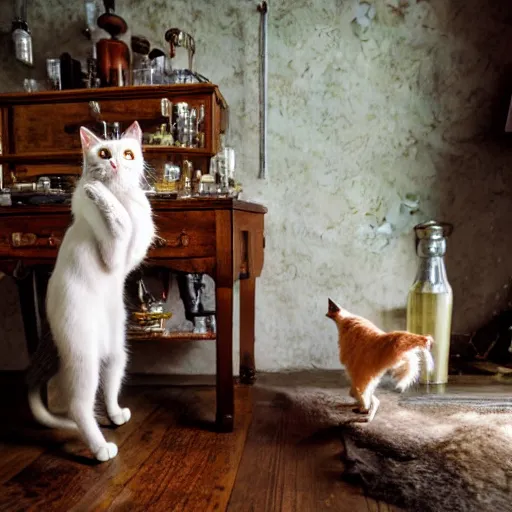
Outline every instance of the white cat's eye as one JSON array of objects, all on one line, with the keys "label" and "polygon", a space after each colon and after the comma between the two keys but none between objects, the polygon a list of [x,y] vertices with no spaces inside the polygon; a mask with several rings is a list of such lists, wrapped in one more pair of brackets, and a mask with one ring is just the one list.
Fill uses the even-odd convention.
[{"label": "white cat's eye", "polygon": [[112,158],[112,155],[109,149],[107,148],[101,148],[98,152],[98,156],[103,159],[108,159]]},{"label": "white cat's eye", "polygon": [[125,150],[123,154],[125,159],[130,160],[134,160],[134,153],[130,150]]}]

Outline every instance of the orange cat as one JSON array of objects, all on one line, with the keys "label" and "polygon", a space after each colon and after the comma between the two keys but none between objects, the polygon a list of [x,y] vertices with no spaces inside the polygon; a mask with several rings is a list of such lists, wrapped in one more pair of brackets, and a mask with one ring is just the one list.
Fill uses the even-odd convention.
[{"label": "orange cat", "polygon": [[433,342],[433,337],[414,334],[403,331],[395,331],[386,333],[364,318],[354,315],[337,305],[329,298],[327,317],[331,318],[337,325],[339,336],[339,357],[351,380],[351,386],[350,395],[357,400],[359,408],[354,410],[367,415],[365,421],[371,421],[375,415],[380,402],[373,394],[376,388],[384,374],[388,371],[397,382],[397,388],[403,391],[416,381],[420,372],[420,353],[424,354],[429,372],[433,369],[434,362],[430,353],[430,347]]}]

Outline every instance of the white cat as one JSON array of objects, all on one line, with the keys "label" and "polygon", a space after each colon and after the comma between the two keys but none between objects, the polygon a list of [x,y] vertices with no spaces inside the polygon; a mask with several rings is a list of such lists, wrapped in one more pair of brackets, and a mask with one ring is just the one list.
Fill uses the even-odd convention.
[{"label": "white cat", "polygon": [[143,261],[155,234],[150,203],[141,187],[144,163],[141,146],[142,133],[137,121],[127,129],[120,140],[102,140],[83,126],[80,130],[84,159],[83,172],[72,198],[73,221],[62,240],[55,267],[48,285],[47,298],[47,317],[60,360],[60,367],[57,380],[66,393],[69,419],[50,414],[42,402],[39,383],[29,390],[29,403],[35,418],[45,426],[57,428],[78,428],[88,446],[99,461],[106,461],[116,456],[118,449],[114,443],[107,443],[98,426],[94,413],[96,393],[101,379],[107,413],[114,424],[121,425],[130,420],[130,409],[119,407],[118,396],[126,367],[124,286],[127,275]]}]

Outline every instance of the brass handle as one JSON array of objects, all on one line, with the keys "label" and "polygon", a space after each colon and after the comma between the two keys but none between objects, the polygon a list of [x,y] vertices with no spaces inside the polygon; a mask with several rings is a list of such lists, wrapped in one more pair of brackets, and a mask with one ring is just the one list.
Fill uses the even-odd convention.
[{"label": "brass handle", "polygon": [[42,245],[45,246],[54,247],[60,245],[60,239],[56,238],[53,234],[47,235],[39,236],[33,233],[15,232],[11,234],[11,245],[14,247],[25,247],[38,246]]},{"label": "brass handle", "polygon": [[184,231],[179,234],[174,241],[169,241],[161,237],[157,238],[154,243],[155,247],[157,248],[172,247],[170,248],[186,247],[190,244],[190,239],[188,235]]}]

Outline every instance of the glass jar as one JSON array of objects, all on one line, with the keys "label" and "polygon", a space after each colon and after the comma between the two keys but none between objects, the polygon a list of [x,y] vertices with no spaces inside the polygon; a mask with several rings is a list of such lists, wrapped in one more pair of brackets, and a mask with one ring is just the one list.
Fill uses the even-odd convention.
[{"label": "glass jar", "polygon": [[446,251],[446,240],[453,230],[453,225],[431,221],[415,226],[417,253],[420,259],[419,266],[415,280],[408,294],[407,311],[407,330],[412,333],[427,335],[432,335],[434,341],[431,350],[434,361],[434,370],[428,374],[424,363],[422,367],[420,382],[424,384],[445,384],[448,380],[448,369],[453,301],[452,289],[447,279],[444,258]]}]

